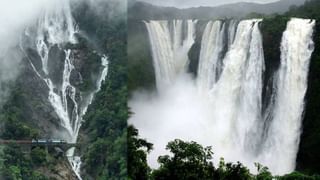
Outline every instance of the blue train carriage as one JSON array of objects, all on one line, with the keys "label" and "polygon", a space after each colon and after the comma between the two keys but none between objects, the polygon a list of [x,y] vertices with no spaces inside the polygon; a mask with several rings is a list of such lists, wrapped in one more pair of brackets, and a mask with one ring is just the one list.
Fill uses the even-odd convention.
[{"label": "blue train carriage", "polygon": [[47,140],[43,139],[34,139],[33,138],[32,143],[37,144],[46,144],[47,142]]},{"label": "blue train carriage", "polygon": [[67,142],[65,140],[55,139],[49,139],[50,143],[57,144],[66,144]]},{"label": "blue train carriage", "polygon": [[67,142],[65,140],[53,139],[32,139],[32,143],[35,144],[66,144]]}]

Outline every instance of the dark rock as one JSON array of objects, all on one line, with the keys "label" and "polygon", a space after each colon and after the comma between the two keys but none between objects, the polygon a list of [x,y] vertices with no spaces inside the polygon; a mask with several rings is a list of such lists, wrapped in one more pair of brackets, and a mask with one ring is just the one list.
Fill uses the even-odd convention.
[{"label": "dark rock", "polygon": [[61,84],[62,82],[62,76],[64,68],[64,64],[66,56],[66,55],[63,49],[61,49],[56,45],[55,45],[50,49],[49,53],[48,60],[49,73],[49,76],[52,80],[54,84]]}]

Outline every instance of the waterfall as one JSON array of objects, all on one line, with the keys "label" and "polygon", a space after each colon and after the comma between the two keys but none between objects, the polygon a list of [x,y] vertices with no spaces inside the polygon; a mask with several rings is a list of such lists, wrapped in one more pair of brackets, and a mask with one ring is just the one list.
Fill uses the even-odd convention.
[{"label": "waterfall", "polygon": [[[190,20],[186,21],[180,20],[175,20],[171,21],[155,21],[145,22],[149,33],[149,36],[152,49],[153,63],[154,63],[157,86],[160,90],[164,86],[170,85],[173,82],[177,75],[185,71],[189,62],[188,53],[193,44],[195,40],[195,26],[197,21]],[[183,29],[185,23],[187,24],[186,33],[185,35]]]},{"label": "waterfall", "polygon": [[205,91],[211,89],[213,84],[216,82],[217,78],[216,79],[217,73],[217,69],[221,67],[221,63],[217,61],[221,60],[219,56],[223,49],[223,43],[224,25],[225,24],[220,21],[210,21],[206,26],[202,39],[201,49],[200,53],[198,73],[198,85],[201,91]]},{"label": "waterfall", "polygon": [[93,99],[95,94],[101,90],[101,86],[102,84],[105,80],[107,76],[108,70],[108,57],[104,55],[103,55],[101,59],[101,65],[103,68],[103,69],[100,74],[96,83],[96,89],[89,94],[87,99],[84,104],[85,104],[82,110],[81,115],[82,116],[86,114],[88,106],[92,103]]},{"label": "waterfall", "polygon": [[263,75],[265,68],[263,46],[262,40],[262,36],[259,30],[259,24],[260,20],[254,20],[255,22],[251,35],[251,40],[247,60],[243,74],[241,91],[239,96],[239,100],[237,120],[236,119],[238,129],[236,130],[237,134],[238,141],[244,149],[242,151],[250,151],[254,153],[258,144],[257,139],[261,134],[260,133],[259,119],[261,119],[262,107],[262,103]]},{"label": "waterfall", "polygon": [[269,129],[267,142],[264,148],[265,152],[264,157],[266,159],[272,158],[273,161],[270,161],[270,168],[273,172],[282,174],[294,170],[300,139],[302,120],[302,116],[304,109],[304,101],[307,85],[309,66],[312,53],[314,49],[314,44],[312,38],[315,21],[306,19],[299,19],[293,18],[288,22],[287,27],[283,35],[281,45],[281,61],[280,68],[278,71],[275,85],[276,93],[276,99],[272,113],[273,118]]},{"label": "waterfall", "polygon": [[[288,22],[286,30],[283,34],[281,46],[281,66],[273,76],[275,80],[274,85],[275,92],[271,96],[269,106],[266,111],[268,115],[263,114],[262,103],[262,94],[265,65],[262,36],[259,26],[264,21],[260,19],[243,20],[239,22],[234,20],[226,21],[209,21],[203,31],[199,58],[198,73],[196,79],[184,78],[177,78],[182,74],[187,75],[188,52],[195,40],[196,21],[189,21],[193,25],[183,26],[183,20],[165,21],[151,21],[145,23],[148,30],[156,77],[157,90],[167,89],[166,93],[159,94],[152,98],[147,95],[138,94],[128,103],[135,114],[130,120],[140,131],[142,135],[154,143],[156,153],[151,153],[148,162],[155,167],[156,157],[163,153],[165,146],[164,141],[168,142],[176,138],[196,141],[204,145],[212,145],[215,155],[215,164],[222,156],[228,161],[235,162],[239,161],[247,166],[254,173],[256,169],[253,164],[257,162],[268,167],[272,173],[280,175],[291,172],[295,169],[295,162],[299,144],[304,106],[304,99],[307,87],[307,79],[310,59],[314,48],[312,37],[315,21],[306,19],[293,19]],[[189,45],[184,45],[183,37],[189,37]],[[183,36],[183,27],[187,28],[187,36]],[[157,140],[160,135],[163,140]]]},{"label": "waterfall", "polygon": [[228,47],[230,48],[235,38],[235,35],[238,21],[236,20],[231,20],[229,24],[228,33]]},{"label": "waterfall", "polygon": [[246,20],[240,22],[238,26],[235,39],[224,59],[224,68],[220,78],[210,91],[210,101],[212,101],[212,118],[213,122],[212,123],[215,128],[219,129],[219,133],[212,137],[213,141],[223,149],[235,149],[236,146],[241,153],[241,147],[244,147],[244,142],[246,138],[246,135],[251,128],[258,115],[260,110],[259,107],[261,103],[262,81],[262,72],[264,64],[262,49],[262,41],[261,35],[258,29],[258,25],[261,20]]},{"label": "waterfall", "polygon": [[[36,38],[36,48],[42,63],[42,71],[36,70],[40,76],[46,83],[49,88],[49,101],[55,110],[61,121],[62,126],[66,129],[69,135],[67,139],[70,142],[76,142],[76,137],[77,125],[79,120],[78,115],[78,107],[75,99],[76,93],[76,88],[70,84],[70,79],[71,71],[74,70],[73,59],[70,49],[64,50],[65,56],[62,74],[62,85],[56,85],[49,74],[49,67],[48,63],[49,59],[49,53],[52,48],[57,45],[60,50],[63,50],[61,45],[65,43],[77,43],[74,34],[76,33],[73,22],[69,5],[69,2],[65,1],[61,1],[62,5],[55,4],[56,7],[51,10],[45,11],[43,17],[39,18],[37,27]],[[72,104],[74,105],[71,116],[69,115],[68,108]],[[72,102],[68,102],[67,98],[71,98]]]},{"label": "waterfall", "polygon": [[[27,41],[32,43],[27,46],[36,50],[41,60],[41,64],[39,68],[30,60],[30,64],[37,76],[45,82],[48,88],[48,99],[59,118],[61,127],[63,127],[61,134],[67,134],[67,136],[61,137],[71,143],[75,143],[83,120],[82,118],[85,114],[89,105],[92,103],[94,95],[101,89],[101,85],[107,76],[108,68],[108,59],[106,55],[101,55],[101,71],[96,80],[95,89],[90,92],[82,92],[73,85],[71,77],[72,72],[76,71],[75,62],[76,61],[73,50],[65,47],[66,44],[78,44],[75,35],[78,31],[72,17],[69,1],[59,0],[54,3],[54,6],[44,10],[35,27],[26,28],[25,34]],[[57,82],[51,72],[50,61],[60,61],[60,59],[49,59],[49,53],[56,48],[64,54],[62,70],[59,68],[59,74],[62,78],[61,82]],[[80,157],[74,155],[74,148],[72,148],[66,153],[72,168],[80,180],[80,169],[81,161]],[[24,45],[20,45],[23,51],[26,53]],[[77,73],[81,76],[80,72]]]}]

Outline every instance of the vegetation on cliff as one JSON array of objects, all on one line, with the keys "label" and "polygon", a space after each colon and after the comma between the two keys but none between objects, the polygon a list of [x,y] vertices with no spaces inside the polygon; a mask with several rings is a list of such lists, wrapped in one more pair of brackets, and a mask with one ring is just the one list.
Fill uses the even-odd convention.
[{"label": "vegetation on cliff", "polygon": [[128,116],[127,99],[127,66],[126,25],[126,16],[121,12],[115,12],[110,15],[113,6],[112,1],[108,3],[101,3],[99,8],[104,11],[92,11],[90,4],[85,3],[78,7],[75,12],[74,16],[81,30],[85,34],[92,40],[93,45],[97,48],[100,53],[105,54],[108,58],[108,74],[100,90],[95,96],[93,103],[89,107],[87,113],[84,117],[84,122],[80,134],[80,142],[84,144],[82,148],[83,173],[82,174],[84,179],[125,179],[127,176],[127,123]]}]

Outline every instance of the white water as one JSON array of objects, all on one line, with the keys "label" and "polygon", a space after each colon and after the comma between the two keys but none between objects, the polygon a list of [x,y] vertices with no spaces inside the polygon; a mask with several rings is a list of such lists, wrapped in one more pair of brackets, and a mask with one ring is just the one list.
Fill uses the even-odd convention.
[{"label": "white water", "polygon": [[[222,152],[226,157],[238,146],[237,150],[241,153],[248,132],[252,127],[259,113],[259,107],[261,103],[261,82],[262,77],[261,72],[263,69],[264,59],[263,61],[261,35],[258,29],[258,24],[259,20],[247,20],[239,23],[235,40],[223,61],[224,61],[224,69],[218,82],[213,84],[213,88],[211,89],[210,100],[212,103],[212,111],[213,126],[219,130],[219,133],[213,137],[215,143],[222,149],[227,149],[231,152],[226,151]],[[237,159],[231,159],[235,161]]]},{"label": "white water", "polygon": [[204,93],[210,89],[211,89],[213,84],[216,82],[217,76],[217,68],[221,67],[222,66],[218,66],[223,62],[221,62],[220,55],[222,53],[223,47],[223,40],[225,28],[224,24],[220,21],[216,21],[214,22],[210,21],[206,26],[202,40],[200,55],[199,62],[198,85],[201,91]]},{"label": "white water", "polygon": [[[95,94],[100,91],[102,82],[105,80],[108,70],[108,62],[107,57],[103,55],[101,59],[101,63],[102,69],[96,81],[96,88],[87,95],[74,87],[70,81],[72,71],[76,71],[74,66],[75,60],[71,49],[63,49],[63,45],[67,43],[74,44],[78,42],[74,36],[77,31],[70,11],[69,1],[63,0],[58,0],[53,5],[55,6],[44,10],[42,18],[40,17],[36,26],[37,28],[35,35],[35,47],[41,59],[42,67],[37,69],[34,64],[30,61],[31,65],[36,73],[46,84],[49,90],[49,94],[48,99],[50,103],[59,117],[61,126],[65,128],[59,134],[68,134],[62,137],[70,143],[76,143],[83,116],[86,112],[88,107],[91,103]],[[49,57],[49,52],[54,46],[58,46],[59,50],[64,51],[65,56],[62,74],[62,84],[55,84],[50,74]],[[74,156],[74,148],[72,148],[67,152],[67,156],[78,178],[81,179],[80,174],[81,159],[77,156]],[[32,33],[31,34],[27,28],[25,35],[30,37]],[[54,61],[59,61],[59,59],[51,59]]]},{"label": "white water", "polygon": [[[165,21],[153,21],[146,23],[149,33],[157,82],[158,94],[141,92],[136,92],[129,104],[135,114],[130,120],[140,131],[141,136],[153,143],[155,149],[148,158],[149,164],[153,167],[157,167],[156,159],[159,155],[166,154],[165,145],[176,138],[190,141],[192,140],[206,146],[213,146],[215,164],[222,156],[228,161],[235,162],[239,161],[245,164],[253,172],[257,172],[254,163],[258,162],[268,167],[274,174],[284,174],[294,170],[299,141],[305,92],[307,88],[307,78],[309,62],[313,49],[312,37],[314,22],[309,20],[293,19],[288,23],[287,29],[284,33],[281,46],[281,67],[274,76],[276,80],[275,85],[276,92],[272,95],[276,101],[267,108],[272,115],[266,124],[262,110],[262,100],[263,78],[265,67],[262,38],[259,28],[260,19],[239,21],[232,21],[228,23],[220,21],[208,22],[203,34],[199,60],[198,74],[195,80],[188,75],[187,68],[173,70],[171,64],[182,63],[180,67],[188,64],[188,57],[187,62],[172,58],[172,49],[169,43],[171,32],[167,31],[169,22]],[[170,84],[158,83],[167,80],[169,76]],[[270,129],[265,136],[265,129]],[[182,57],[188,54],[183,52]],[[224,56],[223,51],[227,51]],[[171,72],[166,74],[161,72]]]},{"label": "white water", "polygon": [[265,152],[264,153],[263,160],[267,161],[271,156],[274,159],[279,159],[279,161],[272,161],[268,162],[271,170],[276,173],[282,174],[281,173],[290,171],[295,168],[296,158],[300,139],[302,120],[302,115],[304,108],[304,99],[307,88],[307,84],[310,59],[315,46],[312,41],[313,29],[315,25],[315,20],[301,19],[294,18],[287,24],[287,28],[283,35],[281,45],[281,63],[276,83],[276,101],[272,112],[273,118],[268,134],[269,140],[268,138],[264,148]]},{"label": "white water", "polygon": [[[157,87],[160,88],[171,84],[179,74],[185,72],[189,61],[188,58],[188,53],[191,47],[194,42],[195,36],[195,29],[196,21],[190,20],[185,22],[181,20],[175,20],[170,23],[166,21],[155,21],[145,22],[148,29],[150,40],[153,53],[153,61],[155,69],[155,73],[157,81]],[[184,23],[187,23],[186,35],[183,34]]]},{"label": "white water", "polygon": [[89,94],[82,111],[82,116],[86,114],[88,106],[92,103],[93,99],[95,94],[101,90],[101,86],[103,81],[104,83],[106,76],[107,78],[108,68],[108,57],[104,55],[103,55],[101,59],[101,65],[103,68],[103,69],[100,74],[96,83],[96,89],[92,92]]}]

